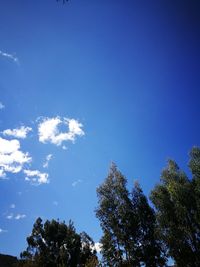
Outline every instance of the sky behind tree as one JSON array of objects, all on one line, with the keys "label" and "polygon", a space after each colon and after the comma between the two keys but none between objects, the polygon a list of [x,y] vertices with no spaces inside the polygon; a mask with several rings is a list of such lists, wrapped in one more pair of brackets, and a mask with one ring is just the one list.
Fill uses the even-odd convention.
[{"label": "sky behind tree", "polygon": [[200,110],[199,106],[200,92],[199,72],[200,68],[200,1],[166,1],[104,0],[100,1],[82,0],[72,0],[63,5],[61,1],[0,1],[0,180],[0,253],[18,255],[26,246],[26,237],[31,231],[33,223],[38,216],[44,219],[58,218],[67,222],[72,219],[78,232],[85,231],[94,238],[95,242],[99,241],[101,234],[99,223],[95,216],[94,210],[97,205],[96,188],[106,177],[110,164],[113,160],[128,180],[130,188],[136,178],[147,195],[159,180],[161,171],[168,158],[173,158],[187,173],[188,151],[195,145],[200,145]]}]

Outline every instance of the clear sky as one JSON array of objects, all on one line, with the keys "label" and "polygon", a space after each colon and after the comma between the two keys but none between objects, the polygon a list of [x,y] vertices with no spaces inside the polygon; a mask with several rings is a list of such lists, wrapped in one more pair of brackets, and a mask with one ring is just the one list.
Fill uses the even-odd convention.
[{"label": "clear sky", "polygon": [[78,232],[85,230],[97,243],[101,236],[101,230],[93,209],[97,206],[96,187],[103,182],[107,174],[111,161],[114,161],[127,178],[129,187],[138,179],[146,195],[160,179],[160,174],[168,158],[174,159],[187,173],[188,151],[195,145],[200,145],[200,1],[155,0],[71,0],[64,5],[54,0],[28,0],[6,1],[0,0],[0,191],[0,253],[17,255],[26,248],[26,237],[31,231],[33,223],[38,216],[47,219],[58,218],[67,222],[72,219]]}]

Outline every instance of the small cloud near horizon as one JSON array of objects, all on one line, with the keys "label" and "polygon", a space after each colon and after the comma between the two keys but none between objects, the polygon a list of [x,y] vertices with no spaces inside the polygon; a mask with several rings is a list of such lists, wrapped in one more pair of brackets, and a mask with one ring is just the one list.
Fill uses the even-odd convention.
[{"label": "small cloud near horizon", "polygon": [[18,214],[13,218],[16,220],[18,220],[23,219],[27,217],[25,214]]},{"label": "small cloud near horizon", "polygon": [[98,252],[96,253],[100,253],[101,251],[102,244],[99,242],[97,242],[95,243],[93,248]]},{"label": "small cloud near horizon", "polygon": [[8,215],[5,217],[9,220],[18,220],[23,219],[27,217],[25,214],[21,214],[19,213],[15,215],[12,213]]}]

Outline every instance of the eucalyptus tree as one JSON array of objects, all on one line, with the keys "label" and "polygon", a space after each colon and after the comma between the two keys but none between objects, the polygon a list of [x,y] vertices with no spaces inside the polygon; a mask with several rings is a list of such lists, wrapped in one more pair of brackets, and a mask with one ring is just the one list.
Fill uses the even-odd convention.
[{"label": "eucalyptus tree", "polygon": [[135,217],[137,221],[137,227],[138,243],[137,245],[138,257],[143,266],[153,267],[158,266],[165,266],[166,258],[165,247],[163,243],[159,238],[157,230],[157,225],[155,213],[152,207],[149,205],[147,197],[144,194],[138,182],[136,182],[133,189],[132,194],[132,198],[133,210]]},{"label": "eucalyptus tree", "polygon": [[152,201],[156,208],[156,212],[159,228],[160,236],[168,249],[168,255],[174,259],[178,267],[196,267],[200,266],[200,148],[193,148],[190,154],[190,159],[189,166],[192,173],[192,177],[190,180],[185,173],[181,171],[175,161],[169,160],[167,166],[163,171],[161,177],[161,182],[152,190],[151,197]]},{"label": "eucalyptus tree", "polygon": [[115,164],[112,164],[108,175],[103,184],[99,186],[97,190],[98,202],[98,207],[96,210],[96,215],[100,222],[103,231],[103,235],[101,239],[102,247],[103,262],[108,266],[116,267],[119,266],[127,266],[136,267],[145,266],[152,267],[165,265],[165,258],[162,249],[161,243],[157,240],[156,231],[156,221],[154,211],[149,205],[147,200],[137,182],[130,194],[127,188],[127,180],[117,168]]}]

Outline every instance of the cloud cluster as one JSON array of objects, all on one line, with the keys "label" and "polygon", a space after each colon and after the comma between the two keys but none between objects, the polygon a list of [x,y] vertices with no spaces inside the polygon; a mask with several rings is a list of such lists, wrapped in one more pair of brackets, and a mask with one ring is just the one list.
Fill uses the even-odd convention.
[{"label": "cloud cluster", "polygon": [[[52,118],[45,118],[39,123],[38,128],[39,141],[43,143],[47,143],[48,142],[56,145],[59,146],[65,141],[70,141],[74,142],[77,136],[82,136],[84,135],[84,131],[82,129],[83,125],[76,120],[74,119],[63,118],[62,120],[59,116]],[[68,127],[68,131],[63,132],[59,130],[59,126],[64,126]]]},{"label": "cloud cluster", "polygon": [[0,50],[0,56],[2,56],[12,60],[13,61],[17,63],[19,63],[19,61],[17,57],[12,54],[7,53]]},{"label": "cloud cluster", "polygon": [[[7,129],[0,132],[3,136],[15,138],[15,139],[10,140],[0,137],[0,179],[6,179],[6,173],[16,173],[23,172],[25,175],[25,180],[31,183],[36,185],[45,184],[49,183],[49,174],[45,172],[41,172],[38,170],[33,170],[27,169],[26,165],[31,163],[32,159],[28,152],[24,153],[21,149],[19,139],[23,139],[27,138],[28,133],[33,130],[31,127],[22,126],[14,129]],[[77,136],[83,136],[84,132],[82,128],[84,126],[75,119],[62,118],[58,116],[51,118],[42,118],[38,124],[38,129],[39,142],[44,143],[48,142],[54,144],[58,146],[62,145],[63,149],[66,149],[66,146],[61,144],[65,141],[75,142]],[[43,165],[44,168],[48,168],[49,162],[53,156],[52,154],[48,154]],[[74,182],[73,181],[72,186],[75,186],[82,181],[78,180]],[[63,131],[61,131],[61,127],[67,128]]]},{"label": "cloud cluster", "polygon": [[21,126],[20,128],[12,129],[7,129],[2,132],[4,136],[11,136],[17,138],[25,139],[26,138],[28,133],[33,130],[31,129],[33,128],[29,127]]},{"label": "cloud cluster", "polygon": [[24,170],[25,175],[26,175],[25,179],[26,181],[30,181],[33,184],[37,185],[49,183],[49,181],[48,177],[49,177],[48,173],[41,173],[40,171],[36,170]]},{"label": "cloud cluster", "polygon": [[6,172],[15,173],[17,173],[21,171],[25,163],[30,163],[32,159],[29,155],[29,153],[27,152],[25,153],[20,150],[20,145],[19,141],[15,139],[11,140],[7,140],[3,138],[0,137],[0,177],[2,177],[2,178],[6,176]]}]

